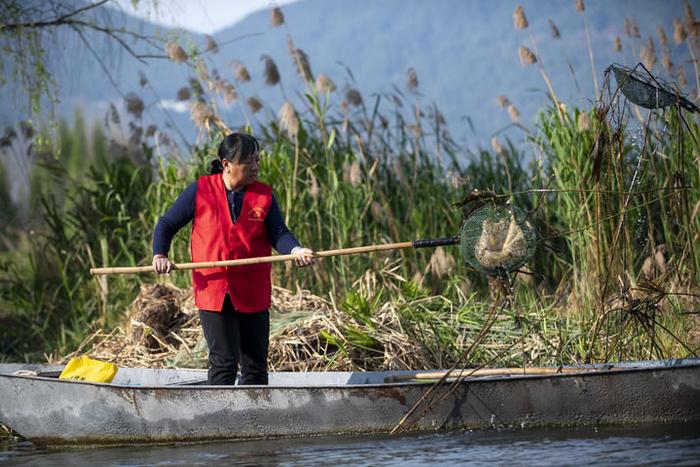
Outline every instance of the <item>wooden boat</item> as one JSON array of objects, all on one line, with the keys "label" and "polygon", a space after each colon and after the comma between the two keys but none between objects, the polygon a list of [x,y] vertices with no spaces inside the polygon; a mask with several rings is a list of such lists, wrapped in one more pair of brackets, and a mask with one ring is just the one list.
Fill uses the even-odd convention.
[{"label": "wooden boat", "polygon": [[[269,386],[207,386],[205,371],[174,369],[120,369],[113,383],[107,384],[62,380],[56,378],[61,366],[0,364],[0,421],[35,443],[42,445],[78,445],[168,442],[389,431],[408,413],[411,408],[435,383],[435,379],[423,379],[424,372],[345,372],[271,373]],[[473,375],[458,382],[454,390],[414,425],[414,429],[435,429],[653,423],[700,421],[700,359],[676,359],[558,369],[532,374],[511,370],[510,374]],[[428,374],[427,378],[438,378],[442,373]]]}]

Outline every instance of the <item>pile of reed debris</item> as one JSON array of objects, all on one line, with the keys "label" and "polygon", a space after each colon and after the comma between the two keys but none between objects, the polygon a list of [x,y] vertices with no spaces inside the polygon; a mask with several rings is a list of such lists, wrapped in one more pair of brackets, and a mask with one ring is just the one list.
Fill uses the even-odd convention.
[{"label": "pile of reed debris", "polygon": [[[374,315],[372,327],[382,333],[382,348],[359,351],[355,348],[348,349],[337,336],[341,336],[348,318],[328,301],[307,291],[294,292],[274,286],[272,296],[269,364],[272,371],[287,371],[389,369],[415,368],[429,365],[418,346],[410,342],[403,332],[396,316],[388,307]],[[121,326],[109,332],[99,330],[87,338],[76,351],[60,359],[57,363],[64,363],[74,356],[85,355],[125,367],[139,367],[160,368],[166,367],[207,368],[207,348],[191,291],[177,288],[171,285],[145,284],[132,304]]]}]

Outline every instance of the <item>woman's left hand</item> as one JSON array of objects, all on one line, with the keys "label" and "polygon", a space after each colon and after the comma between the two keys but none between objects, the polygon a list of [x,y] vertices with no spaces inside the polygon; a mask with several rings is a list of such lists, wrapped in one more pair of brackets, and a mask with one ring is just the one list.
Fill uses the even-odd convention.
[{"label": "woman's left hand", "polygon": [[291,254],[295,255],[295,262],[298,267],[306,267],[315,263],[316,262],[315,253],[314,251],[308,248],[298,246],[292,249]]}]

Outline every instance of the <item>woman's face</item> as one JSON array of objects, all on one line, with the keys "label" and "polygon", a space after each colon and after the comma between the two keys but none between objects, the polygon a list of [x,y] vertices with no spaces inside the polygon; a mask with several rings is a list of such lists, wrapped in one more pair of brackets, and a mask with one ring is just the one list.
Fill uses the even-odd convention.
[{"label": "woman's face", "polygon": [[224,171],[223,175],[227,184],[232,187],[246,186],[255,181],[259,173],[259,153],[257,150],[245,163],[233,162],[226,160],[222,161]]}]

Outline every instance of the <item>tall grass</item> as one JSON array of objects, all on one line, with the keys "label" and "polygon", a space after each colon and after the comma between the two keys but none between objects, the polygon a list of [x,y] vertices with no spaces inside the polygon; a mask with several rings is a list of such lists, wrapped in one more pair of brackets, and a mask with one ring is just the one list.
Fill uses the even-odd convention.
[{"label": "tall grass", "polygon": [[[527,132],[529,148],[517,147],[506,139],[493,150],[464,151],[454,143],[437,105],[426,105],[419,94],[396,90],[367,99],[354,90],[343,93],[326,84],[317,88],[308,64],[301,68],[304,98],[277,120],[255,123],[255,132],[263,141],[262,180],[272,185],[290,227],[303,244],[318,250],[459,234],[463,213],[453,205],[475,189],[493,191],[525,210],[541,235],[537,251],[527,269],[510,278],[509,299],[501,305],[500,321],[489,328],[488,340],[473,348],[471,360],[511,364],[649,358],[698,354],[697,320],[700,215],[697,172],[698,123],[685,114],[691,129],[684,128],[674,111],[650,113],[648,131],[631,130],[634,120],[600,105],[569,109],[557,102],[541,111],[535,128]],[[35,233],[4,231],[3,236],[13,249],[4,253],[0,295],[4,322],[1,354],[12,359],[36,359],[46,352],[68,353],[94,328],[113,326],[123,315],[142,282],[170,280],[183,287],[189,286],[189,274],[176,273],[169,279],[141,276],[89,277],[90,266],[150,264],[152,230],[158,218],[188,184],[204,173],[222,134],[216,127],[217,90],[234,86],[206,72],[206,61],[196,62],[201,84],[190,83],[193,119],[209,137],[185,159],[155,156],[156,143],[138,131],[140,119],[131,123],[132,139],[115,150],[115,140],[96,131],[87,139],[79,121],[62,129],[50,164],[35,165],[36,176],[49,165],[53,175],[41,178],[42,194],[34,212]],[[428,364],[444,366],[459,359],[487,321],[496,285],[463,263],[456,248],[433,251],[419,250],[325,259],[312,270],[275,266],[274,283],[291,288],[305,288],[332,299],[348,317],[348,326],[326,337],[347,350],[379,348],[382,335],[371,319],[386,302],[396,309],[406,336],[433,356]],[[175,262],[189,259],[187,228],[176,238],[170,253]],[[369,271],[383,271],[388,258],[399,261],[384,280],[359,281]],[[72,163],[65,155],[76,154],[75,147],[94,152],[84,164]],[[293,86],[272,80],[286,95]],[[413,71],[409,92],[419,84]],[[295,60],[306,55],[294,49]]]}]

